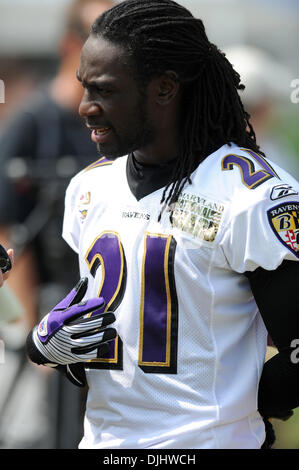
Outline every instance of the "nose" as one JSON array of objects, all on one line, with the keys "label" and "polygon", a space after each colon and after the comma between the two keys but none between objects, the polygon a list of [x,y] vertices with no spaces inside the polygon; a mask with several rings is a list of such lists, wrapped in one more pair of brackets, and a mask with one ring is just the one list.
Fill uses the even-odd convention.
[{"label": "nose", "polygon": [[102,113],[101,112],[99,105],[87,99],[83,96],[81,102],[79,106],[79,115],[84,118],[85,118],[92,116],[97,116]]}]

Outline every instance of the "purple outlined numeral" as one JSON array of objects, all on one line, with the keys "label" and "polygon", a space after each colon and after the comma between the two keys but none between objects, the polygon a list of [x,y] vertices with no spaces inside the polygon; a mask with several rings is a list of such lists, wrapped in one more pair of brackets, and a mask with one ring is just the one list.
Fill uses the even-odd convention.
[{"label": "purple outlined numeral", "polygon": [[[178,316],[178,306],[174,275],[174,261],[176,246],[176,240],[170,235],[166,235],[146,233],[144,240],[144,252],[142,270],[141,293],[138,366],[146,373],[158,373],[175,374],[177,370]],[[101,311],[114,310],[121,304],[125,290],[127,272],[125,254],[119,236],[116,232],[105,231],[93,243],[86,255],[85,260],[93,277],[100,265],[102,269],[102,278],[98,296],[104,297],[106,304]],[[109,356],[88,362],[88,367],[96,369],[122,369],[123,352],[121,339],[117,337],[115,341],[111,341]]]},{"label": "purple outlined numeral", "polygon": [[174,277],[174,259],[176,243],[173,237],[165,235],[147,233],[145,236],[145,245],[142,271],[141,292],[140,321],[139,346],[139,358],[138,365],[145,373],[177,373],[177,359],[178,313],[177,300]]},{"label": "purple outlined numeral", "polygon": [[250,158],[244,156],[233,154],[229,154],[225,156],[222,160],[222,170],[233,170],[234,165],[239,167],[243,184],[250,189],[254,189],[264,182],[271,178],[276,177],[279,179],[278,175],[276,173],[269,163],[260,155],[253,151],[248,149],[240,149],[248,154],[264,169],[256,171],[254,161]]},{"label": "purple outlined numeral", "polygon": [[[102,281],[98,293],[98,297],[104,297],[106,304],[102,309],[92,313],[94,314],[103,311],[114,311],[118,307],[122,300],[124,294],[126,282],[126,261],[122,245],[120,241],[119,235],[115,232],[106,231],[101,234],[93,243],[86,255],[85,259],[94,278],[99,265],[102,267]],[[88,363],[88,367],[97,368],[122,369],[122,344],[121,340],[118,336],[116,339],[110,342],[110,352],[105,358],[95,359]]]}]

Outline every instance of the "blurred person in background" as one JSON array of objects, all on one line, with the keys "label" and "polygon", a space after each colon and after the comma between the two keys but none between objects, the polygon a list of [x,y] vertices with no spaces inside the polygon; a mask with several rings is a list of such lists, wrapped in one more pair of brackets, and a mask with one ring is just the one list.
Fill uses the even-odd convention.
[{"label": "blurred person in background", "polygon": [[14,114],[18,110],[20,101],[21,102],[29,96],[36,85],[36,70],[32,63],[29,59],[24,60],[16,57],[0,57],[0,63],[1,79],[3,82],[3,99],[0,103],[0,133],[4,130],[8,121]]},{"label": "blurred person in background", "polygon": [[[24,311],[20,303],[14,294],[13,294],[5,281],[9,278],[11,267],[12,269],[14,255],[12,249],[8,249],[5,256],[5,248],[0,245],[0,262],[1,260],[0,279],[0,324],[9,324],[16,321],[24,315]],[[0,356],[0,364],[2,362]],[[0,341],[2,341],[1,336]]]},{"label": "blurred person in background", "polygon": [[[24,311],[20,303],[5,281],[9,278],[11,268],[13,267],[14,254],[12,249],[8,249],[6,253],[5,248],[0,245],[0,261],[1,261],[0,278],[0,326],[2,323],[6,325],[17,321],[24,316]],[[0,336],[0,342],[2,339]],[[0,362],[1,364],[1,357]]]},{"label": "blurred person in background", "polygon": [[[15,243],[19,242],[20,257],[17,249],[14,274],[9,281],[25,306],[30,327],[34,323],[39,311],[37,290],[40,283],[51,283],[54,272],[56,283],[59,276],[58,264],[63,256],[64,276],[67,259],[74,257],[66,245],[61,243],[58,235],[61,225],[62,205],[59,210],[56,200],[54,207],[41,207],[47,211],[55,211],[49,214],[54,227],[45,225],[46,234],[39,231],[33,240],[34,227],[26,227],[26,220],[39,203],[41,180],[44,184],[51,175],[54,179],[60,175],[56,173],[56,161],[62,157],[75,157],[82,167],[95,159],[97,155],[96,146],[90,141],[88,132],[78,115],[78,107],[81,99],[82,91],[75,76],[79,61],[81,48],[88,34],[89,27],[95,17],[114,3],[109,0],[77,0],[71,6],[67,16],[66,28],[60,44],[60,64],[57,74],[47,88],[41,87],[34,100],[19,113],[2,134],[0,141],[0,159],[2,168],[7,169],[10,177],[12,172],[8,164],[20,157],[27,166],[24,178],[20,178],[16,181],[12,180],[4,174],[1,175],[1,190],[0,239],[3,241],[12,239]],[[23,224],[23,232],[31,232],[28,236],[28,245],[25,234],[21,244],[17,230],[13,231],[15,224]],[[74,264],[68,271],[68,278],[62,281],[68,283],[66,290],[74,283],[68,279],[72,276]],[[32,174],[33,166],[41,170],[34,173],[36,177],[33,182],[27,179],[27,173]],[[49,171],[46,175],[41,172],[45,168]],[[36,246],[41,249],[36,257]],[[51,196],[47,193],[47,199]]]},{"label": "blurred person in background", "polygon": [[246,88],[241,93],[241,97],[244,104],[251,117],[251,121],[261,146],[272,161],[278,164],[283,164],[286,170],[290,172],[297,180],[299,177],[299,155],[297,155],[292,147],[292,143],[284,136],[282,131],[278,134],[273,125],[279,113],[279,108],[290,102],[290,86],[293,75],[287,66],[275,59],[263,49],[247,45],[240,44],[232,46],[225,51],[228,58],[239,72]]},{"label": "blurred person in background", "polygon": [[[13,246],[15,250],[15,261],[14,270],[7,282],[25,310],[25,323],[14,335],[4,329],[1,334],[10,336],[5,340],[8,348],[12,338],[12,355],[8,353],[6,362],[0,371],[0,381],[7,383],[0,395],[0,447],[70,447],[75,446],[80,410],[80,396],[77,391],[65,389],[63,376],[53,379],[46,374],[42,374],[24,359],[23,346],[27,332],[48,308],[48,302],[53,303],[69,290],[78,276],[77,258],[60,236],[64,203],[64,192],[67,181],[63,176],[70,176],[72,172],[84,167],[97,158],[96,145],[90,141],[89,134],[78,114],[78,108],[82,94],[82,89],[76,78],[81,49],[89,33],[90,26],[98,15],[114,5],[113,0],[74,0],[67,11],[65,27],[60,42],[58,71],[49,84],[41,83],[30,102],[26,102],[1,130],[0,143],[0,158],[2,171],[0,177],[0,241],[6,246]],[[61,407],[49,415],[48,411],[50,407],[46,399],[49,381],[56,381],[50,390],[51,396],[60,401]],[[24,367],[29,369],[27,381],[33,385],[26,391]],[[66,437],[52,436],[51,422],[55,432],[58,428]],[[65,417],[72,408],[73,418],[69,420]],[[20,354],[17,359],[13,356],[14,349]]]}]

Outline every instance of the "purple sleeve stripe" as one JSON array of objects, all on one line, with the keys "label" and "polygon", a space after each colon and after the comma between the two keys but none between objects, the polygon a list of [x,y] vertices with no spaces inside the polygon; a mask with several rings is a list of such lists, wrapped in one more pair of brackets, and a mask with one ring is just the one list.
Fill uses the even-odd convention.
[{"label": "purple sleeve stripe", "polygon": [[98,160],[92,163],[92,164],[85,168],[85,172],[98,167],[103,166],[110,165],[114,162],[110,160],[109,160],[105,157],[103,157]]}]

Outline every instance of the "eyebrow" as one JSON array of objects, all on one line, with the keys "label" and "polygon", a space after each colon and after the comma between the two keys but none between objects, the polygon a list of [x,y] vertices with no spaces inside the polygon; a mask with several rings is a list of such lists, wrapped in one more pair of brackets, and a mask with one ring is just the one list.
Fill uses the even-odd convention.
[{"label": "eyebrow", "polygon": [[77,70],[76,73],[76,77],[79,82],[82,83],[83,86],[86,85],[90,87],[95,86],[102,88],[100,87],[109,87],[113,86],[113,81],[98,79],[100,80],[95,80],[88,82],[84,80],[80,77],[79,70]]}]

